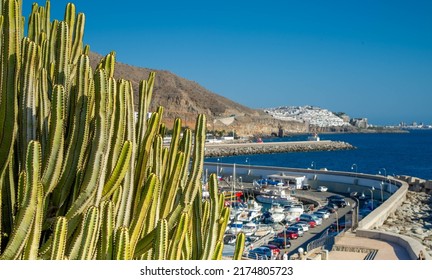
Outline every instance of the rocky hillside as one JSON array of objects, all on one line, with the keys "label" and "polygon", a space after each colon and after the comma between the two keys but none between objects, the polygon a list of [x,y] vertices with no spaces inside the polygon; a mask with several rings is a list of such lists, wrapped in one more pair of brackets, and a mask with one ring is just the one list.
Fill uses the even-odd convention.
[{"label": "rocky hillside", "polygon": [[[132,66],[117,61],[115,72],[115,78],[124,78],[132,81],[135,94],[135,102],[137,99],[139,80],[147,79],[150,71],[156,71],[155,85],[151,110],[153,110],[158,106],[162,106],[165,108],[164,121],[169,127],[175,118],[179,117],[185,122],[185,126],[193,127],[197,114],[202,113],[206,114],[208,119],[208,130],[216,130],[229,132],[234,130],[236,134],[243,136],[260,136],[278,132],[279,126],[286,131],[295,132],[307,132],[307,127],[303,122],[278,120],[266,114],[261,110],[255,110],[242,105],[209,91],[195,82],[180,77],[168,71],[155,70]],[[102,59],[101,55],[90,53],[91,66],[94,68],[98,62]]]}]

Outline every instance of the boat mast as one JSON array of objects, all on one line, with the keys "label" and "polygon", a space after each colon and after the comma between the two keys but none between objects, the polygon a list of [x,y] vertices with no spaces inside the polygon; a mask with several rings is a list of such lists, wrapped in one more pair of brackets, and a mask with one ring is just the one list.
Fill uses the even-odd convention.
[{"label": "boat mast", "polygon": [[232,186],[231,205],[233,204],[233,200],[235,195],[235,189],[236,173],[236,165],[234,162],[233,169],[233,179]]}]

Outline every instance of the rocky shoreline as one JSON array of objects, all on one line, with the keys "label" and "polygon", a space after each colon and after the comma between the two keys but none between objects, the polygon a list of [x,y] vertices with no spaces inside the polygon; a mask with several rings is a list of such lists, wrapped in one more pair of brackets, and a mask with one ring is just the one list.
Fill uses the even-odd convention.
[{"label": "rocky shoreline", "polygon": [[291,152],[299,152],[322,151],[347,150],[355,149],[355,147],[348,143],[337,141],[302,141],[298,142],[276,142],[254,143],[211,144],[206,144],[205,153],[205,157],[211,157],[234,156],[239,155],[262,154],[282,153]]},{"label": "rocky shoreline", "polygon": [[400,207],[386,219],[382,226],[378,227],[377,230],[389,232],[411,237],[421,242],[426,248],[428,254],[432,256],[432,195],[423,192],[407,191],[406,199]]}]

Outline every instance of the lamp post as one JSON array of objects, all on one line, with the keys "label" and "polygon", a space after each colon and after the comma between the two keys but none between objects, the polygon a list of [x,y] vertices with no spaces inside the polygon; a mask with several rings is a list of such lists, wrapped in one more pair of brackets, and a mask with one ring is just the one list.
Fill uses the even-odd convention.
[{"label": "lamp post", "polygon": [[216,172],[218,181],[219,179],[219,163],[220,159],[218,157],[217,159],[217,169]]},{"label": "lamp post", "polygon": [[[311,168],[314,170],[317,170],[316,169],[316,164],[313,160],[311,163]],[[314,174],[313,178],[315,181],[316,177],[316,172],[314,171],[315,172],[312,174]]]},{"label": "lamp post", "polygon": [[352,230],[355,230],[357,228],[358,224],[359,220],[358,222],[359,212],[359,203],[360,205],[358,198],[354,197],[352,198],[356,201],[356,205],[354,211],[354,219],[353,219],[354,221],[352,227],[353,225]]},{"label": "lamp post", "polygon": [[380,185],[381,199],[381,203],[383,203],[383,190],[384,184],[383,181]]},{"label": "lamp post", "polygon": [[[389,183],[390,184],[391,184],[390,179],[387,178],[387,177],[387,173],[385,168],[379,168],[381,169],[377,172],[381,175],[382,175],[381,170],[385,171],[384,172],[384,176],[386,180],[387,179],[388,179]],[[381,193],[381,202],[383,202],[383,192],[384,182],[385,180],[381,183],[380,187]]]},{"label": "lamp post", "polygon": [[374,208],[373,196],[373,192],[375,189],[373,185],[370,189],[368,189],[371,193],[371,205],[372,209],[371,210],[375,209]]},{"label": "lamp post", "polygon": [[336,215],[336,225],[338,235],[339,233],[339,224],[338,219],[339,221],[338,217],[338,213],[336,209],[335,213]]},{"label": "lamp post", "polygon": [[246,158],[245,163],[248,164],[248,170],[247,174],[250,175],[251,173],[250,162],[249,158]]},{"label": "lamp post", "polygon": [[351,170],[354,170],[354,166],[355,168],[355,172],[357,177],[358,169],[357,165],[355,162],[353,165],[352,163]]},{"label": "lamp post", "polygon": [[243,188],[243,185],[242,178],[243,177],[239,176],[240,183],[240,187]]}]

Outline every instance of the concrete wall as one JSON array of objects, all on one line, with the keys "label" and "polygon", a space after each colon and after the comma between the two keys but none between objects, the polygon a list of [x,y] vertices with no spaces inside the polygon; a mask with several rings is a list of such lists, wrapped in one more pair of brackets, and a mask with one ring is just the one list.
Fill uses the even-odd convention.
[{"label": "concrete wall", "polygon": [[391,213],[393,213],[397,208],[401,206],[406,197],[406,194],[408,190],[408,184],[400,180],[401,185],[398,190],[383,203],[359,222],[358,229],[372,229],[376,227],[381,226]]},{"label": "concrete wall", "polygon": [[[330,191],[344,193],[349,193],[353,191],[364,191],[366,196],[369,192],[372,186],[376,189],[373,191],[374,199],[380,200],[382,186],[384,197],[389,196],[397,191],[403,182],[390,177],[386,178],[380,175],[374,175],[359,173],[336,171],[292,168],[261,166],[252,166],[245,164],[235,164],[237,182],[241,176],[243,182],[251,181],[258,178],[266,178],[271,175],[278,174],[283,175],[306,176],[305,183],[308,183],[312,186],[324,185],[328,187]],[[217,173],[218,175],[228,177],[233,175],[234,164],[206,162],[203,168],[209,173]]]},{"label": "concrete wall", "polygon": [[423,251],[426,260],[432,260],[432,258],[426,251],[424,246],[418,241],[410,237],[392,233],[370,230],[357,229],[356,236],[361,237],[377,239],[397,244],[403,247],[409,254],[411,259],[416,260],[420,252]]}]

